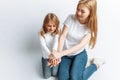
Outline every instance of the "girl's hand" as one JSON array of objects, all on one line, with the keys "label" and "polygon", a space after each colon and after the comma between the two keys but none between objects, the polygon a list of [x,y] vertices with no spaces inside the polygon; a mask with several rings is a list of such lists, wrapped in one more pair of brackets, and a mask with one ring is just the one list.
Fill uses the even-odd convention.
[{"label": "girl's hand", "polygon": [[48,64],[48,66],[53,67],[57,66],[61,61],[61,58],[57,58],[59,59],[49,59]]},{"label": "girl's hand", "polygon": [[49,56],[49,58],[50,60],[55,59],[53,54],[51,53]]},{"label": "girl's hand", "polygon": [[55,58],[53,54],[56,54],[58,52],[55,50],[53,50],[49,56],[49,59],[54,59]]},{"label": "girl's hand", "polygon": [[49,59],[48,63],[48,67],[49,65],[51,69],[52,66],[53,68],[55,64],[55,60],[53,59]]},{"label": "girl's hand", "polygon": [[61,58],[59,58],[54,60],[53,61],[53,65],[54,67],[58,65],[61,61]]}]

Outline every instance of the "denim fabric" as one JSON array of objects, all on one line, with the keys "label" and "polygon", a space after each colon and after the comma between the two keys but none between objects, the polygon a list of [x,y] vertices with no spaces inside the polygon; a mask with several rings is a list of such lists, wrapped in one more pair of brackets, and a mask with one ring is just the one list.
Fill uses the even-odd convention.
[{"label": "denim fabric", "polygon": [[91,76],[93,72],[96,71],[96,65],[93,64],[89,66],[91,67],[89,67],[85,68],[87,61],[88,57],[86,51],[85,50],[83,51],[77,55],[73,56],[65,56],[63,57],[59,67],[58,80],[87,80],[90,76],[90,74]]},{"label": "denim fabric", "polygon": [[97,66],[94,64],[89,65],[87,68],[86,67],[83,73],[83,78],[80,80],[88,80],[89,77],[97,70]]},{"label": "denim fabric", "polygon": [[58,66],[60,65],[58,65],[55,67],[50,68],[47,64],[48,64],[48,59],[46,59],[42,58],[42,63],[43,73],[43,77],[46,79],[52,77],[50,76],[56,77],[58,72]]}]

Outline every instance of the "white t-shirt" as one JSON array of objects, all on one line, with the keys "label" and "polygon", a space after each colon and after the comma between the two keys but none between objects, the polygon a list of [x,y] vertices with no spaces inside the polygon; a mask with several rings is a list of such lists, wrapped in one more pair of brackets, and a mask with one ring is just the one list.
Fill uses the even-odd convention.
[{"label": "white t-shirt", "polygon": [[43,58],[48,59],[50,54],[52,51],[52,50],[56,50],[57,52],[58,45],[58,41],[59,35],[52,36],[51,33],[47,33],[43,36],[45,36],[45,39],[44,37],[40,35],[40,41],[41,47]]},{"label": "white t-shirt", "polygon": [[[79,43],[82,38],[87,34],[91,32],[90,31],[86,25],[84,24],[80,24],[80,23],[76,17],[75,15],[69,15],[65,21],[64,24],[65,25],[68,27],[68,31],[65,41],[64,46],[64,50],[68,49],[75,45]],[[70,54],[67,55],[70,56],[78,54],[84,50],[84,48],[82,49],[77,51]]]}]

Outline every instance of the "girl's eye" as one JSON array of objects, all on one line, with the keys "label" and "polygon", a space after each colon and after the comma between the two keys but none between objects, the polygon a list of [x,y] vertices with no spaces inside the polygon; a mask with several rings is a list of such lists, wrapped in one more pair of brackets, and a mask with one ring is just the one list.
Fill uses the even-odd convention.
[{"label": "girl's eye", "polygon": [[83,10],[80,11],[83,13],[85,13],[85,11]]},{"label": "girl's eye", "polygon": [[56,27],[54,24],[53,27]]}]

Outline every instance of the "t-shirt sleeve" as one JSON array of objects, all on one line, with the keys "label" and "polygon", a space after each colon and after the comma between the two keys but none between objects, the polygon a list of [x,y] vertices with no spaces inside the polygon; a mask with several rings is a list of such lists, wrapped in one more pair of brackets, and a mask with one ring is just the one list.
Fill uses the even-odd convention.
[{"label": "t-shirt sleeve", "polygon": [[70,27],[72,20],[72,15],[69,15],[66,19],[63,24],[67,26],[68,27]]},{"label": "t-shirt sleeve", "polygon": [[85,35],[90,34],[90,29],[86,29],[85,33],[83,34]]}]

